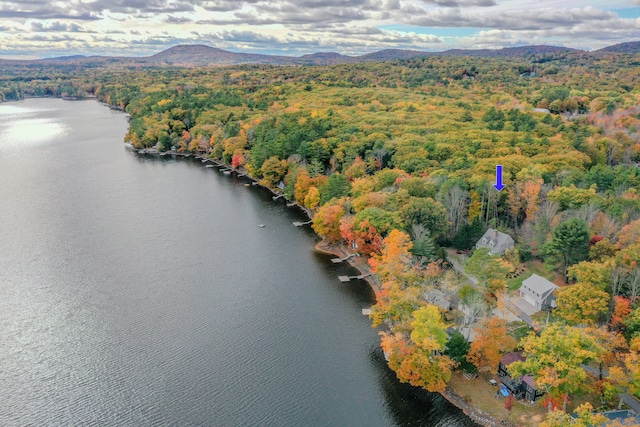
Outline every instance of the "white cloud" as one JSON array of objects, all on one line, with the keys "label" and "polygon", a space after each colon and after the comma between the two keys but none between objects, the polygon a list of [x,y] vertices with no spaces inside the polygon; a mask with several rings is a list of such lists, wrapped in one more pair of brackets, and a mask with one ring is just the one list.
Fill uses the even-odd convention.
[{"label": "white cloud", "polygon": [[[629,8],[633,4],[640,4],[640,0],[584,0],[578,8],[574,0],[238,0],[63,0],[52,2],[45,0],[1,0],[0,5],[0,42],[3,46],[0,56],[17,55],[49,56],[51,52],[124,55],[151,54],[177,43],[204,43],[227,49],[246,49],[258,53],[304,54],[319,51],[339,51],[346,54],[360,54],[387,48],[438,50],[453,48],[500,47],[521,44],[546,44],[595,49],[609,44],[640,39],[640,19],[624,19],[611,10]],[[470,28],[474,35],[466,31],[456,36],[455,28]],[[441,29],[447,29],[446,37],[442,35]]]}]

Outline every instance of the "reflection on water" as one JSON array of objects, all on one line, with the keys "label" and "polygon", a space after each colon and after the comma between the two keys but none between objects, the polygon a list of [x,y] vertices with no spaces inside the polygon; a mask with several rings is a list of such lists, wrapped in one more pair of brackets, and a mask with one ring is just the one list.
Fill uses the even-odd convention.
[{"label": "reflection on water", "polygon": [[[45,119],[31,119],[29,120],[22,120],[16,124],[7,126],[3,129],[3,136],[2,140],[4,144],[37,144],[54,140],[62,135],[66,128],[59,123]],[[0,110],[0,120],[10,120],[12,119],[4,117]]]},{"label": "reflection on water", "polygon": [[0,148],[4,151],[10,149],[23,149],[31,146],[54,141],[61,138],[67,130],[67,127],[63,121],[57,119],[58,114],[52,108],[43,108],[36,106],[32,106],[34,102],[26,101],[22,101],[10,104],[0,104]]}]

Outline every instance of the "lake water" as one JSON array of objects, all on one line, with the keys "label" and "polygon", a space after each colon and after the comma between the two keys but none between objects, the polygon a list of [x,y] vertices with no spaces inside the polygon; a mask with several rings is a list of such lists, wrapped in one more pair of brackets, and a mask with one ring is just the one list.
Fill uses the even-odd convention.
[{"label": "lake water", "polygon": [[377,334],[360,310],[373,304],[373,294],[364,282],[341,284],[336,276],[355,273],[348,266],[331,264],[329,257],[314,252],[315,237],[309,228],[295,228],[291,223],[305,218],[262,190],[189,159],[180,160],[139,156],[121,144],[127,128],[127,116],[92,101],[65,101],[54,99],[33,99],[0,105],[0,426],[88,425],[105,426],[468,426],[475,425],[442,398],[399,383],[382,358]]}]

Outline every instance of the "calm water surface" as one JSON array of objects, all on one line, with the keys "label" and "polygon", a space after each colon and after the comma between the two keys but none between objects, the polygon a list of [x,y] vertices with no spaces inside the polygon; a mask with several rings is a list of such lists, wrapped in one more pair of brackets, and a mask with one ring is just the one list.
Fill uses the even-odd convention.
[{"label": "calm water surface", "polygon": [[269,193],[193,161],[140,157],[121,144],[127,128],[127,116],[92,101],[72,102],[50,99],[33,99],[0,105],[0,390],[0,425],[195,426],[472,426],[467,418],[441,398],[398,383],[382,357],[376,332],[360,311],[373,303],[373,295],[365,283],[340,284],[336,275],[353,273],[348,266],[336,266],[313,250],[315,239],[311,230],[292,227],[291,222],[302,218],[299,213],[271,200]]}]

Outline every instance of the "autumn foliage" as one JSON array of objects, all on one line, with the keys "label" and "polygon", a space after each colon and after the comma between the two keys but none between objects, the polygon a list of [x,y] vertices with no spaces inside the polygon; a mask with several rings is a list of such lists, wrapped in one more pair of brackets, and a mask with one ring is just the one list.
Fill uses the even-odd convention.
[{"label": "autumn foliage", "polygon": [[342,240],[342,235],[340,229],[341,220],[345,213],[344,209],[338,205],[325,205],[320,207],[313,217],[313,222],[312,226],[315,232],[331,243],[335,243]]},{"label": "autumn foliage", "polygon": [[[640,145],[637,136],[640,125],[637,58],[632,55],[570,53],[494,58],[426,56],[398,61],[304,67],[253,67],[138,69],[61,69],[43,63],[33,70],[5,63],[0,81],[0,101],[62,93],[94,95],[100,100],[127,110],[131,118],[125,140],[138,148],[173,149],[214,159],[244,170],[263,185],[281,192],[314,215],[312,228],[330,243],[347,245],[367,257],[381,287],[372,314],[373,324],[389,327],[381,343],[391,353],[390,364],[401,380],[433,390],[443,390],[453,363],[441,354],[443,337],[430,297],[437,292],[450,297],[462,281],[433,260],[444,258],[440,245],[471,249],[489,226],[513,236],[517,250],[506,257],[489,255],[487,250],[475,250],[467,259],[466,271],[480,281],[474,322],[488,311],[484,307],[517,281],[511,276],[528,260],[542,263],[551,273],[566,276],[567,286],[556,292],[558,309],[549,315],[551,325],[520,341],[528,358],[522,372],[533,373],[536,380],[559,404],[568,402],[569,396],[592,387],[579,363],[597,361],[607,365],[612,376],[600,390],[625,390],[638,394],[637,349],[640,324]],[[515,346],[504,323],[490,316],[475,327],[479,335],[467,357],[478,366],[495,368],[502,354]],[[598,331],[603,324],[624,336],[630,348],[624,348]],[[503,165],[506,188],[499,193],[493,186],[496,165]],[[615,345],[615,356],[601,348]],[[550,113],[533,111],[535,107],[550,109]]]},{"label": "autumn foliage", "polygon": [[414,319],[411,324],[413,328],[408,341],[403,334],[381,332],[381,344],[385,353],[389,355],[389,365],[395,372],[400,381],[424,388],[432,392],[443,392],[451,376],[451,371],[457,364],[447,356],[440,353],[444,350],[447,338],[438,308],[429,304],[414,312]]},{"label": "autumn foliage", "polygon": [[490,367],[492,372],[497,371],[499,363],[503,355],[513,350],[517,342],[507,331],[506,321],[496,317],[488,317],[483,320],[477,330],[477,335],[475,339],[471,344],[467,360],[478,368],[482,368],[486,366]]}]

